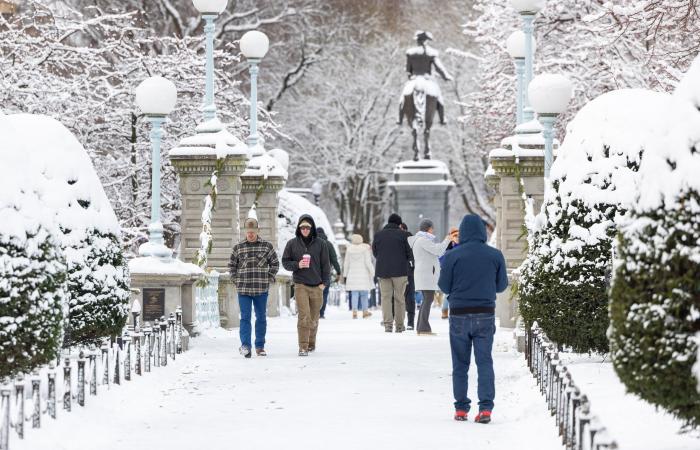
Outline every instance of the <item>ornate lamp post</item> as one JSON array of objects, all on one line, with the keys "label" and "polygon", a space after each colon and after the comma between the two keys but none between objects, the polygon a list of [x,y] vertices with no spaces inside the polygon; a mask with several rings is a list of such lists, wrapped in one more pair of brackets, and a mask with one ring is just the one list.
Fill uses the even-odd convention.
[{"label": "ornate lamp post", "polygon": [[213,57],[214,45],[215,20],[226,8],[228,0],[193,0],[194,7],[201,13],[202,17],[205,21],[204,31],[206,36],[206,63],[205,68],[206,72],[205,93],[205,99],[203,111],[205,121],[210,120],[216,117],[216,106],[214,100],[214,61]]},{"label": "ornate lamp post", "polygon": [[317,179],[312,185],[311,189],[314,199],[315,205],[319,207],[319,201],[322,194],[322,185]]},{"label": "ornate lamp post", "polygon": [[[524,83],[526,90],[533,76],[533,61],[534,57],[533,34],[533,24],[535,16],[544,6],[545,0],[510,0],[511,4],[519,13],[523,19],[523,29],[525,37],[525,66]],[[532,109],[531,109],[527,98],[525,98],[523,110],[523,121],[528,122],[534,118]]]},{"label": "ornate lamp post", "polygon": [[144,256],[152,256],[167,259],[172,257],[172,251],[164,245],[163,234],[163,227],[160,221],[160,150],[162,134],[161,126],[167,120],[166,116],[174,109],[177,98],[177,91],[175,85],[170,81],[158,75],[144,80],[136,89],[136,103],[152,126],[150,137],[152,149],[152,187],[151,222],[148,228],[149,241],[139,246],[139,255]]},{"label": "ornate lamp post", "polygon": [[240,48],[242,53],[248,61],[250,66],[249,69],[251,77],[250,121],[250,134],[247,140],[248,147],[251,149],[256,146],[258,142],[257,125],[257,77],[259,69],[258,65],[269,49],[269,38],[263,33],[255,30],[244,33],[240,41]]},{"label": "ornate lamp post", "polygon": [[572,82],[567,78],[558,74],[542,74],[533,79],[528,88],[528,96],[534,109],[538,114],[538,118],[543,126],[543,133],[545,140],[545,180],[549,179],[550,171],[553,160],[553,125],[558,115],[564,111],[571,99],[573,93]]},{"label": "ornate lamp post", "polygon": [[[507,51],[514,61],[516,70],[517,86],[517,92],[516,125],[523,123],[523,111],[525,99],[524,79],[526,48],[526,37],[523,31],[518,30],[512,33],[508,38],[506,42],[506,47]],[[532,42],[533,52],[535,47],[536,43],[533,37]]]}]

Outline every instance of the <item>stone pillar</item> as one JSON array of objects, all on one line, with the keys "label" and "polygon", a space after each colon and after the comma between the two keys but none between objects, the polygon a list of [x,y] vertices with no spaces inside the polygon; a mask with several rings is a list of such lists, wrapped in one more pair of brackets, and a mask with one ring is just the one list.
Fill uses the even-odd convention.
[{"label": "stone pillar", "polygon": [[394,203],[393,208],[402,218],[412,233],[417,231],[420,221],[424,218],[430,218],[434,224],[434,233],[440,241],[446,236],[449,226],[448,222],[449,212],[449,191],[455,185],[449,178],[449,171],[443,162],[436,160],[421,160],[419,161],[406,161],[396,164],[393,172],[394,180],[388,184],[393,192]]},{"label": "stone pillar", "polygon": [[[525,194],[533,199],[535,215],[539,212],[543,200],[544,190],[544,142],[539,124],[533,121],[519,126],[516,135],[502,140],[503,148],[491,151],[489,155],[490,167],[487,174],[487,181],[496,191],[493,203],[497,213],[496,245],[504,254],[511,284],[513,282],[512,271],[520,266],[526,256],[527,248],[527,238],[523,233],[524,217],[524,206],[517,174],[518,170],[523,181]],[[498,295],[496,313],[502,327],[514,328],[518,315],[517,299],[509,289]]]},{"label": "stone pillar", "polygon": [[218,155],[226,156],[217,179],[217,188],[218,192],[215,208],[212,215],[212,226],[213,246],[208,261],[208,266],[220,272],[219,287],[220,310],[227,327],[238,327],[239,319],[238,306],[228,272],[228,262],[233,245],[237,242],[240,234],[239,211],[239,198],[241,186],[240,175],[244,172],[248,158],[247,147],[239,140],[228,132],[216,118],[198,126],[196,135],[182,140],[179,147],[170,151],[170,159],[179,177],[179,185],[182,201],[181,230],[181,239],[178,257],[183,261],[193,261],[195,254],[200,247],[201,219],[205,199],[212,188],[207,184],[216,168]]},{"label": "stone pillar", "polygon": [[[272,243],[274,248],[278,250],[277,224],[279,193],[285,185],[285,177],[276,174],[265,179],[258,171],[259,158],[252,159],[248,165],[249,169],[241,176],[242,186],[240,200],[239,221],[243,223],[255,201],[256,195],[260,186],[264,186],[259,196],[256,211],[260,230],[259,234],[261,238]],[[280,315],[280,301],[279,288],[276,282],[270,285],[267,313],[268,317],[276,317]],[[245,233],[241,230],[239,240],[245,239]],[[281,264],[281,254],[277,254]]]}]

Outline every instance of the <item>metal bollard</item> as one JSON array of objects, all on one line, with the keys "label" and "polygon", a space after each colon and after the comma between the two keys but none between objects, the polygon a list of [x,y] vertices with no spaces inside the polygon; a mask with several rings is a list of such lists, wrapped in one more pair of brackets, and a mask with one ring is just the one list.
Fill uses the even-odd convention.
[{"label": "metal bollard", "polygon": [[145,334],[144,343],[145,347],[144,348],[144,372],[150,372],[151,366],[150,362],[151,356],[151,334],[152,330],[148,324],[146,324],[144,330],[144,336]]},{"label": "metal bollard", "polygon": [[91,353],[89,356],[91,376],[90,381],[90,395],[97,395],[97,370],[96,359],[97,355],[95,353]]},{"label": "metal bollard", "polygon": [[9,450],[9,440],[10,418],[10,400],[11,392],[9,386],[3,386],[0,390],[0,450]]},{"label": "metal bollard", "polygon": [[124,378],[127,382],[131,380],[131,340],[126,332],[122,341],[125,347],[124,368]]},{"label": "metal bollard", "polygon": [[175,360],[176,351],[175,332],[175,322],[176,322],[174,313],[170,313],[168,321],[170,338],[170,343],[169,348],[172,359]]},{"label": "metal bollard", "polygon": [[32,400],[33,404],[32,421],[32,428],[40,428],[41,405],[40,400],[40,379],[38,373],[39,372],[35,372],[31,381],[32,387]]},{"label": "metal bollard", "polygon": [[161,343],[162,348],[159,348],[159,355],[161,359],[161,366],[167,366],[167,329],[168,323],[165,317],[161,317],[160,325]]},{"label": "metal bollard", "polygon": [[15,426],[15,430],[19,438],[22,439],[24,438],[25,404],[24,391],[24,377],[20,374],[17,378],[15,385],[15,395],[17,415],[16,420]]},{"label": "metal bollard", "polygon": [[160,367],[160,352],[161,342],[160,323],[157,318],[154,323],[154,345],[152,349],[152,352],[154,356],[154,367]]},{"label": "metal bollard", "polygon": [[137,326],[133,335],[133,342],[135,353],[135,357],[134,370],[137,375],[142,375],[141,354],[141,335],[140,331]]},{"label": "metal bollard", "polygon": [[53,363],[51,363],[50,368],[48,375],[48,402],[47,407],[48,413],[51,418],[56,419],[56,375],[55,368]]},{"label": "metal bollard", "polygon": [[65,358],[64,363],[64,384],[63,405],[63,409],[69,412],[71,411],[71,371],[70,362],[69,358]]},{"label": "metal bollard", "polygon": [[[114,368],[113,383],[118,385],[120,382],[120,345],[116,345],[118,346],[113,346],[114,355],[115,359]],[[122,339],[118,338],[118,342]]]},{"label": "metal bollard", "polygon": [[78,391],[77,396],[79,406],[84,407],[85,403],[85,364],[84,353],[81,351],[79,354],[78,364],[77,381],[77,387]]},{"label": "metal bollard", "polygon": [[102,384],[106,387],[109,383],[109,346],[106,340],[101,347],[101,351],[103,368],[103,375]]},{"label": "metal bollard", "polygon": [[182,353],[183,349],[182,338],[182,327],[183,329],[182,320],[182,308],[178,306],[175,313],[176,317],[176,347],[177,353]]}]

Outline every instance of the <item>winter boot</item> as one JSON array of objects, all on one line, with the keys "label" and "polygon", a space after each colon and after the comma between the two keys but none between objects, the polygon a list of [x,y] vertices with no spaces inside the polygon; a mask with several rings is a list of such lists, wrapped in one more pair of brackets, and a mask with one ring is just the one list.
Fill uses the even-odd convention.
[{"label": "winter boot", "polygon": [[385,332],[390,333],[394,332],[393,331],[393,327],[392,325],[389,325],[385,326]]},{"label": "winter boot", "polygon": [[353,319],[357,319],[358,317],[357,311],[355,310],[353,310],[352,313],[352,317]]},{"label": "winter boot", "polygon": [[448,310],[442,310],[442,319],[448,319]]},{"label": "winter boot", "polygon": [[364,310],[362,315],[363,319],[365,319],[371,316],[372,314],[368,310]]},{"label": "winter boot", "polygon": [[491,411],[485,410],[484,411],[480,411],[476,417],[475,418],[475,422],[486,424],[490,422],[491,420]]},{"label": "winter boot", "polygon": [[256,355],[259,356],[267,356],[267,355],[266,351],[262,348],[256,348]]},{"label": "winter boot", "polygon": [[239,353],[246,358],[251,358],[251,351],[250,347],[243,345],[239,348]]},{"label": "winter boot", "polygon": [[454,420],[459,421],[467,421],[467,416],[468,412],[463,410],[457,410],[455,411]]},{"label": "winter boot", "polygon": [[297,356],[304,357],[308,356],[308,351],[306,349],[300,348]]}]

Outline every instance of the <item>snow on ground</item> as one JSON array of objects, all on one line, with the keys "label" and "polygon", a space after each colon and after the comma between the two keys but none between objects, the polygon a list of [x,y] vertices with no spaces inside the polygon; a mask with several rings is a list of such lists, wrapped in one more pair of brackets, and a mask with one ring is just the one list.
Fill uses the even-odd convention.
[{"label": "snow on ground", "polygon": [[[544,450],[561,448],[554,423],[524,363],[523,355],[513,352],[511,331],[499,330],[494,352],[497,392],[493,423],[486,425],[452,420],[451,369],[447,321],[438,319],[438,309],[433,310],[432,325],[438,336],[417,336],[412,332],[389,334],[382,330],[378,311],[369,319],[352,320],[346,308],[328,307],[328,319],[321,321],[316,352],[305,358],[296,356],[296,317],[281,317],[268,320],[268,358],[243,359],[236,351],[239,344],[236,332],[220,331],[194,339],[194,348],[163,368],[95,397],[88,397],[85,410],[76,406],[71,414],[58,410],[59,420],[44,419],[41,430],[28,430],[26,441],[12,440],[11,450],[170,449],[304,449],[435,449],[444,448]],[[469,386],[475,398],[475,379]]]},{"label": "snow on ground", "polygon": [[680,433],[682,423],[669,414],[657,409],[652,405],[631,394],[625,393],[625,388],[615,373],[610,359],[596,356],[560,353],[563,362],[569,368],[574,380],[582,391],[590,399],[592,412],[599,416],[603,425],[607,427],[611,437],[617,441],[620,449],[649,450],[696,450],[700,448],[700,436],[699,432]]}]

